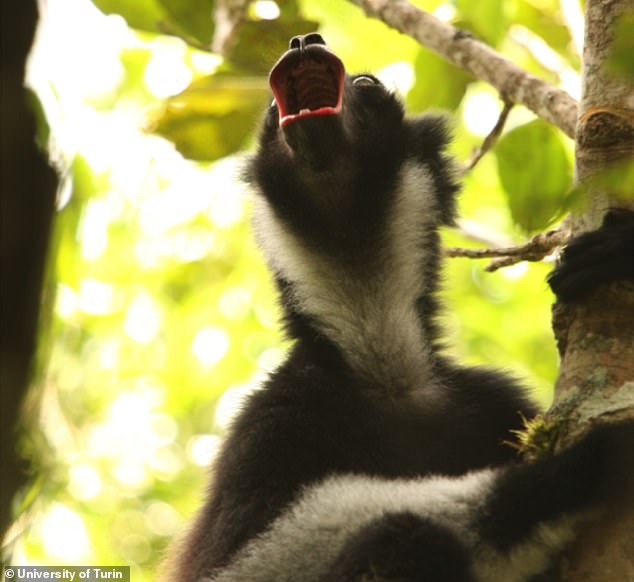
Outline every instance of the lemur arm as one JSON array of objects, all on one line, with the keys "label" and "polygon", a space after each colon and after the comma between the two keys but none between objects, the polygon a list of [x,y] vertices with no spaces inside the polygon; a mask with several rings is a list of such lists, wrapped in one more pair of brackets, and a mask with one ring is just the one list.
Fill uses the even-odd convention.
[{"label": "lemur arm", "polygon": [[571,241],[562,254],[560,263],[547,279],[551,288],[560,301],[569,302],[578,300],[599,285],[619,281],[634,281],[634,211],[626,209],[609,210],[605,216],[602,226],[597,230],[580,235]]}]

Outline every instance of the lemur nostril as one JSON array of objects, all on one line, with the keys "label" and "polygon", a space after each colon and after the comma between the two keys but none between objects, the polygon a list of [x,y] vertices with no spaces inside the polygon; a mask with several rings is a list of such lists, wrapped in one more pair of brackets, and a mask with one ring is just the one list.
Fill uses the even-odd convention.
[{"label": "lemur nostril", "polygon": [[304,45],[306,45],[315,44],[326,45],[326,43],[323,37],[318,33],[310,33],[304,36]]},{"label": "lemur nostril", "polygon": [[321,34],[315,32],[304,35],[299,35],[292,37],[289,44],[289,48],[292,50],[304,50],[307,46],[316,44],[325,46],[327,44]]}]

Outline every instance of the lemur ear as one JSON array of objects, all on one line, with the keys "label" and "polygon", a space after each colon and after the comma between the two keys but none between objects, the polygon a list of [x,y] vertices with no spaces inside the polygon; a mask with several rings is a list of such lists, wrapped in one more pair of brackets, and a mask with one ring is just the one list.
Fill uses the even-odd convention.
[{"label": "lemur ear", "polygon": [[407,119],[410,126],[414,144],[420,154],[426,157],[435,154],[444,152],[451,141],[452,135],[447,117],[443,115],[431,115],[427,114]]},{"label": "lemur ear", "polygon": [[373,75],[367,74],[360,74],[352,77],[352,84],[356,86],[371,86],[382,85],[381,81]]}]

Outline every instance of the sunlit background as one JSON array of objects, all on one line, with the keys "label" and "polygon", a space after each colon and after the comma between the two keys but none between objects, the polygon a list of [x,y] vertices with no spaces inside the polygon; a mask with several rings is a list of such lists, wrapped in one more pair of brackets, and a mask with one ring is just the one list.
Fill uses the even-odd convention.
[{"label": "sunlit background", "polygon": [[[50,154],[61,175],[55,231],[51,247],[45,297],[51,305],[52,320],[42,325],[38,374],[33,389],[41,403],[25,450],[37,467],[37,478],[24,495],[24,510],[7,537],[16,564],[94,564],[131,565],[133,580],[152,580],[163,550],[200,502],[207,468],[239,403],[283,357],[285,347],[277,327],[278,313],[270,281],[249,233],[250,198],[239,176],[260,112],[269,99],[265,73],[252,73],[228,80],[219,73],[231,62],[173,36],[132,30],[121,15],[104,15],[88,0],[49,0],[28,70],[28,81],[42,102],[50,130]],[[250,20],[278,20],[290,3],[316,24],[351,70],[370,69],[406,97],[411,108],[450,108],[456,136],[454,152],[463,162],[495,124],[501,105],[494,90],[441,63],[409,39],[363,17],[360,11],[341,1],[253,2]],[[543,281],[547,266],[521,264],[492,275],[483,273],[483,263],[453,258],[447,268],[447,314],[444,321],[451,338],[452,352],[467,361],[500,365],[530,382],[542,404],[548,402],[557,358],[549,329],[549,293]],[[518,1],[504,4],[518,23],[491,32],[491,41],[515,61],[576,95],[580,20],[576,1]],[[501,186],[494,155],[487,156],[467,178],[460,205],[470,229],[497,243],[523,239],[524,235]],[[238,129],[245,139],[227,146],[233,134],[196,121],[235,103],[249,112]],[[472,15],[462,2],[417,2],[451,22]],[[533,12],[547,20],[545,25],[569,52],[554,49],[540,36]],[[516,107],[507,126],[511,130],[533,119],[528,111]],[[475,245],[460,233],[448,232],[448,245]],[[272,63],[277,54],[261,54],[265,63]],[[561,140],[563,150],[570,155],[570,144]],[[183,129],[186,114],[194,120]]]}]

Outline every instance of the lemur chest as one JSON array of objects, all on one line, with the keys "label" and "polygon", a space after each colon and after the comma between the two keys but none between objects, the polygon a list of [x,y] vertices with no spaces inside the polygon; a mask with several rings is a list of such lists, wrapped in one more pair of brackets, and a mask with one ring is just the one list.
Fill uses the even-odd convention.
[{"label": "lemur chest", "polygon": [[351,270],[349,259],[345,263],[332,254],[321,254],[280,219],[265,197],[257,198],[255,220],[256,234],[273,271],[291,284],[292,308],[310,317],[316,327],[337,346],[352,369],[366,381],[396,392],[423,385],[430,380],[431,347],[421,325],[420,300],[427,292],[430,239],[435,236],[436,218],[433,211],[431,179],[420,165],[405,163],[402,169],[386,215],[379,223],[381,227],[372,243],[376,250],[368,261],[367,254]]}]

